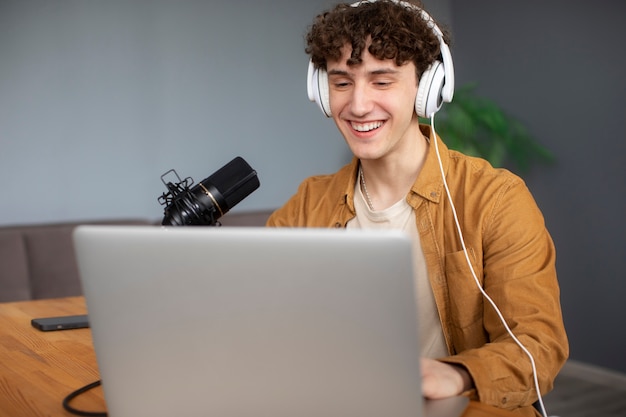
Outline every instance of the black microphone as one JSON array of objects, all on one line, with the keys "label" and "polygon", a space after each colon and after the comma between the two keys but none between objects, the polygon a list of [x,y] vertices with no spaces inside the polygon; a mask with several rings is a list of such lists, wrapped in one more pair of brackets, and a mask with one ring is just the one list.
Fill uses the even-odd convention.
[{"label": "black microphone", "polygon": [[[170,170],[161,176],[161,179],[169,191],[163,194],[157,199],[161,205],[165,205],[162,225],[178,226],[195,225],[220,225],[218,219],[260,186],[256,171],[241,157],[237,157],[192,188],[193,181],[189,176],[182,181],[174,169]],[[179,181],[175,183],[165,181],[164,177],[172,171]]]}]

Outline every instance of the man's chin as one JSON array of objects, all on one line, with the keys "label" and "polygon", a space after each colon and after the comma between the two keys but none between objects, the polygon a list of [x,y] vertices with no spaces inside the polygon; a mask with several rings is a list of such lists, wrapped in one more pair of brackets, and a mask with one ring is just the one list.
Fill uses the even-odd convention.
[{"label": "man's chin", "polygon": [[356,139],[352,139],[350,140],[346,140],[347,145],[354,156],[360,159],[378,159],[380,151],[376,148],[372,142],[366,142],[362,140]]},{"label": "man's chin", "polygon": [[353,155],[360,160],[376,160],[380,159],[380,155],[376,153],[368,152],[363,152],[355,151],[351,149]]}]

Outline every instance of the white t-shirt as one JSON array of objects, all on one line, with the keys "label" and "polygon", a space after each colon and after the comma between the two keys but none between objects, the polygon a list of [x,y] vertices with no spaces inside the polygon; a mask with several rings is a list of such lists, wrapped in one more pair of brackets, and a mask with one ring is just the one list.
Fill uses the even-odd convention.
[{"label": "white t-shirt", "polygon": [[370,209],[362,192],[358,180],[355,187],[355,197],[354,201],[356,216],[347,223],[347,228],[376,229],[397,229],[405,231],[411,238],[413,245],[413,259],[416,288],[416,299],[418,319],[417,321],[420,341],[421,357],[438,358],[448,356],[445,340],[432,289],[429,282],[427,269],[416,224],[415,214],[412,208],[404,198],[387,209],[374,211]]}]

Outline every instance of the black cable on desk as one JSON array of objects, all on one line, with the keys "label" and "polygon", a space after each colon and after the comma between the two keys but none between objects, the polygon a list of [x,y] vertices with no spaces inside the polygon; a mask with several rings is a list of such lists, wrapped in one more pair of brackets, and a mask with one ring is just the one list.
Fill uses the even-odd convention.
[{"label": "black cable on desk", "polygon": [[73,414],[81,416],[96,417],[107,417],[107,412],[96,412],[84,411],[73,408],[69,403],[75,398],[80,395],[96,387],[101,385],[101,380],[97,380],[69,394],[63,401],[63,406],[65,410]]}]

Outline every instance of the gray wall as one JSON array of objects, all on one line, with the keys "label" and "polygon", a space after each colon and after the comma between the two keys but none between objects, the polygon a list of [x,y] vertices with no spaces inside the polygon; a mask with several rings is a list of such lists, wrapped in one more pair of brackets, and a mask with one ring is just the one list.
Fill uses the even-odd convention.
[{"label": "gray wall", "polygon": [[323,1],[255,0],[203,1],[78,0],[0,0],[0,190],[0,224],[140,216],[157,219],[163,215],[157,198],[165,189],[159,177],[170,168],[199,182],[239,154],[257,170],[262,186],[238,206],[236,210],[275,208],[288,199],[303,177],[319,172],[332,172],[348,160],[349,153],[331,120],[326,120],[306,98],[306,60],[303,35],[313,16],[322,9]]},{"label": "gray wall", "polygon": [[602,0],[591,2],[579,0],[523,1],[475,0],[452,0],[455,42],[453,50],[459,83],[474,81],[479,83],[480,92],[502,104],[505,109],[524,121],[534,135],[557,156],[557,164],[550,167],[537,167],[525,177],[543,212],[557,247],[557,261],[566,326],[570,337],[572,358],[626,371],[626,328],[623,322],[626,317],[626,223],[624,219],[626,191],[625,171],[626,161],[626,55],[624,51],[626,2],[619,0]]},{"label": "gray wall", "polygon": [[[258,173],[262,186],[232,211],[274,208],[284,203],[304,177],[317,173],[332,172],[349,160],[350,154],[331,120],[326,120],[306,98],[306,60],[303,35],[315,15],[335,2],[328,0],[179,0],[0,0],[0,185],[3,196],[0,200],[0,225],[65,220],[134,217],[162,218],[162,208],[156,200],[165,189],[159,176],[173,167],[181,177],[192,176],[197,183],[240,154]],[[448,1],[432,1],[434,12],[446,19],[450,14]]]}]

